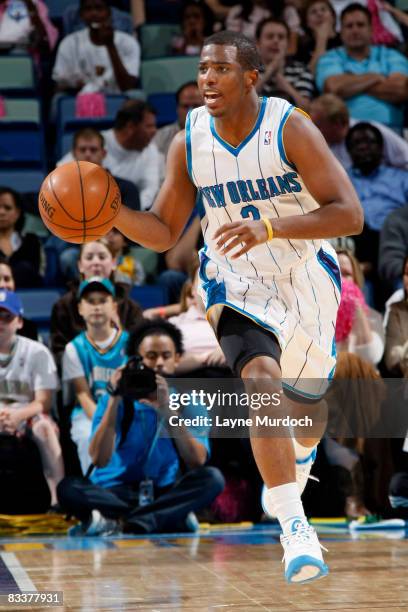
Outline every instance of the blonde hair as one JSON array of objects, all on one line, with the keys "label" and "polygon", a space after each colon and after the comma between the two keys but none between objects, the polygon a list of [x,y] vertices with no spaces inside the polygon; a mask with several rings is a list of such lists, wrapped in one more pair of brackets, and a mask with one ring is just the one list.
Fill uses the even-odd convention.
[{"label": "blonde hair", "polygon": [[334,123],[340,122],[344,125],[349,123],[350,115],[346,105],[342,99],[334,94],[327,93],[329,94],[324,94],[318,97],[312,102],[313,106],[318,106],[324,111],[325,115],[329,122]]},{"label": "blonde hair", "polygon": [[352,268],[353,282],[362,290],[363,290],[365,282],[363,273],[359,262],[350,250],[346,249],[336,249],[337,255],[343,255],[349,258]]},{"label": "blonde hair", "polygon": [[[332,432],[332,437],[337,437],[340,443],[348,447],[355,448],[361,455],[364,448],[364,439],[380,419],[381,411],[381,404],[386,395],[386,388],[382,378],[373,365],[355,354],[347,352],[338,353],[333,387],[328,391],[327,400],[332,399],[337,410],[331,423],[334,428]],[[341,381],[338,385],[336,381]]]}]

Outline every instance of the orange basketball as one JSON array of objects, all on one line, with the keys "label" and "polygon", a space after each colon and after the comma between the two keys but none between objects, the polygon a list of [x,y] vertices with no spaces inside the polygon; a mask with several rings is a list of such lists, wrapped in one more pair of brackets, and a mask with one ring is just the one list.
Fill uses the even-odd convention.
[{"label": "orange basketball", "polygon": [[72,161],[58,167],[47,176],[42,185],[39,195],[39,209],[43,222],[51,232],[63,240],[74,243],[83,243],[95,240],[105,235],[113,226],[121,204],[121,196],[117,183],[107,171],[98,165],[85,161]]}]

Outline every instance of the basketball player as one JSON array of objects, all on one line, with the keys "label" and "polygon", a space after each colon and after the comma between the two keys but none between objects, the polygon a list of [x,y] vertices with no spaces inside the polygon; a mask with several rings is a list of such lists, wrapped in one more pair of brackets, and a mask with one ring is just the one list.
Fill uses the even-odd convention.
[{"label": "basketball player", "polygon": [[[323,238],[360,233],[364,219],[359,201],[345,172],[330,152],[321,134],[307,117],[282,98],[259,99],[255,90],[260,62],[254,43],[239,33],[220,32],[205,40],[199,65],[198,83],[205,105],[190,112],[184,132],[175,137],[169,152],[166,179],[150,212],[138,213],[122,207],[116,226],[131,239],[157,251],[166,251],[177,241],[194,205],[198,191],[204,203],[202,226],[205,244],[200,254],[201,290],[208,316],[231,368],[245,380],[292,379],[291,397],[297,401],[318,402],[320,397],[301,382],[306,379],[329,379],[335,367],[334,331],[340,292],[340,274],[335,254]],[[254,456],[266,486],[265,500],[268,513],[277,517],[282,527],[286,578],[288,582],[304,582],[323,576],[328,572],[315,531],[307,522],[300,497],[316,453],[317,439],[266,438],[253,436],[251,440]]]}]

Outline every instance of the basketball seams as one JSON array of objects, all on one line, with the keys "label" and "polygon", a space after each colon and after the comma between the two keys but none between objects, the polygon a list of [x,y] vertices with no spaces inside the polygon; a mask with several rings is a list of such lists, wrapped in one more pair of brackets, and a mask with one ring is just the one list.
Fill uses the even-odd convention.
[{"label": "basketball seams", "polygon": [[97,217],[99,216],[103,209],[105,205],[110,191],[111,183],[111,179],[110,175],[107,171],[106,174],[108,180],[107,183],[107,188],[106,192],[105,197],[99,209],[94,216],[86,219],[87,224],[88,223],[92,221]]},{"label": "basketball seams", "polygon": [[67,211],[62,203],[59,199],[55,191],[52,181],[52,177],[53,173],[51,173],[48,178],[49,186],[50,184],[51,191],[55,199],[61,208],[69,218],[78,223],[81,223],[81,220],[76,218]]},{"label": "basketball seams", "polygon": [[[81,232],[83,232],[82,228],[80,227],[75,228],[75,227],[70,226],[66,226],[55,222],[47,218],[47,222],[54,226],[59,228],[64,229]],[[114,215],[105,221],[100,224],[87,227],[87,230],[92,230],[97,229],[109,223],[113,220],[114,220],[116,216],[119,213],[115,213]]]},{"label": "basketball seams", "polygon": [[87,224],[86,217],[85,202],[83,186],[82,177],[80,166],[78,161],[76,161],[77,169],[78,169],[80,186],[81,198],[82,207],[83,215],[82,220],[83,240],[85,243],[86,239],[86,222]]}]

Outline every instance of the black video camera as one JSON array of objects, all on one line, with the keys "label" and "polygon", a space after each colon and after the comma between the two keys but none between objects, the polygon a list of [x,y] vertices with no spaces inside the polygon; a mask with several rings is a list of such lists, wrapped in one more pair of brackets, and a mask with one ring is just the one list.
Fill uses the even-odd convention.
[{"label": "black video camera", "polygon": [[119,395],[135,400],[145,398],[157,389],[155,374],[154,370],[144,365],[141,356],[132,356],[129,359],[122,373],[122,376],[118,384]]}]

